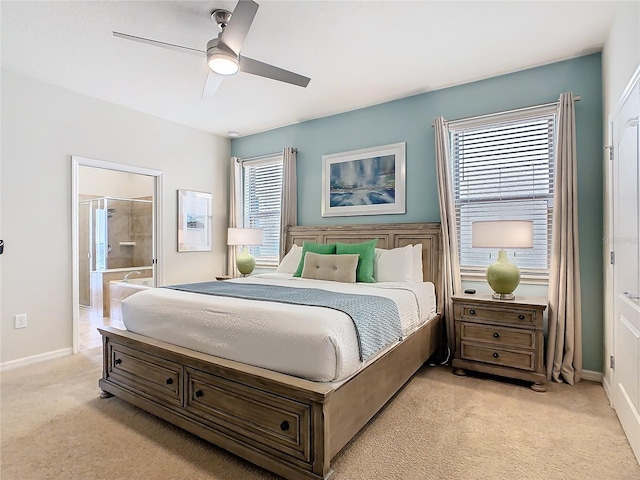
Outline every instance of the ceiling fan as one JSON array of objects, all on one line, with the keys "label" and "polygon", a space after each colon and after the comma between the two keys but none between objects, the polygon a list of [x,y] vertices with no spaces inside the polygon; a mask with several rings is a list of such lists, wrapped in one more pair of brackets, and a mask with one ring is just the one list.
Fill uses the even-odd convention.
[{"label": "ceiling fan", "polygon": [[217,23],[221,30],[217,37],[208,42],[206,51],[113,31],[113,35],[116,37],[206,57],[210,69],[202,94],[203,98],[213,96],[225,76],[235,75],[239,71],[303,87],[308,85],[310,78],[240,55],[243,43],[255,16],[259,5],[252,0],[239,0],[233,12],[221,9],[214,10],[211,15],[212,20]]}]

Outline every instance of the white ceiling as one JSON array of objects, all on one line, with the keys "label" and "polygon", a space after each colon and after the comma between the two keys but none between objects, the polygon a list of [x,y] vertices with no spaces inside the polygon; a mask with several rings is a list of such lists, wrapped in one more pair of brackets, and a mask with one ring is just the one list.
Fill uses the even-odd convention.
[{"label": "white ceiling", "polygon": [[204,50],[208,40],[217,37],[218,29],[209,16],[215,8],[235,9],[235,0],[171,1],[55,1],[41,2],[1,0],[1,63],[3,68],[123,106],[223,136],[234,130],[244,135],[380,103],[428,91],[541,65],[602,50],[612,18],[616,2],[604,1],[292,1],[258,0],[260,7],[241,51],[245,55],[312,78],[307,89],[243,73],[225,79],[213,98],[200,99],[208,68],[204,58],[113,37],[112,30]]}]

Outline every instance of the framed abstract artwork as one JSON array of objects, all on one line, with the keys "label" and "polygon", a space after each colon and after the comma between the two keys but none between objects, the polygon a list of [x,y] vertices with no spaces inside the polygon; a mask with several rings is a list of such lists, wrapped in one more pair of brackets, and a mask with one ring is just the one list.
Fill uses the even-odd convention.
[{"label": "framed abstract artwork", "polygon": [[185,190],[178,190],[178,252],[201,251],[212,251],[212,194],[208,193]]},{"label": "framed abstract artwork", "polygon": [[322,217],[341,216],[396,214],[405,213],[405,173],[406,167],[405,142],[323,156],[322,179]]}]

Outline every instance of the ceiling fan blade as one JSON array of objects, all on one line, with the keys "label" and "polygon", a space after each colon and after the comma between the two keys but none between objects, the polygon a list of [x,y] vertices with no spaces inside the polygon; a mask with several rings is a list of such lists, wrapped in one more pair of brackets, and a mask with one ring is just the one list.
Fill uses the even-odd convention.
[{"label": "ceiling fan blade", "polygon": [[251,74],[264,77],[299,86],[306,87],[310,81],[310,78],[264,63],[247,57],[241,56],[240,59],[240,71]]},{"label": "ceiling fan blade", "polygon": [[206,56],[206,51],[191,48],[159,41],[149,39],[119,32],[113,31],[113,36],[125,39],[139,42],[144,43],[151,45],[191,54],[199,56]]},{"label": "ceiling fan blade", "polygon": [[201,98],[209,98],[213,96],[219,87],[224,77],[213,72],[213,71],[209,70],[208,74],[202,93]]},{"label": "ceiling fan blade", "polygon": [[242,46],[253,21],[259,6],[258,4],[251,0],[240,0],[235,8],[227,25],[224,29],[220,37],[219,44],[222,43],[234,53],[239,56]]}]

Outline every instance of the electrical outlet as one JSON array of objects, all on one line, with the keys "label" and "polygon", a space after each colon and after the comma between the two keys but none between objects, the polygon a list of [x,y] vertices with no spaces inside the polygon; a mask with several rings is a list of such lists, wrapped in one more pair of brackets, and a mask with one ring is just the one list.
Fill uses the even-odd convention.
[{"label": "electrical outlet", "polygon": [[18,314],[20,315],[15,315],[15,327],[16,329],[21,328],[26,328],[27,326],[27,314]]}]

